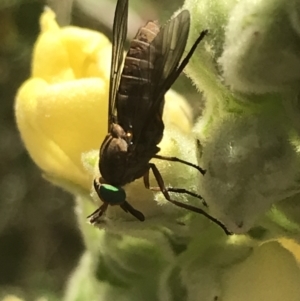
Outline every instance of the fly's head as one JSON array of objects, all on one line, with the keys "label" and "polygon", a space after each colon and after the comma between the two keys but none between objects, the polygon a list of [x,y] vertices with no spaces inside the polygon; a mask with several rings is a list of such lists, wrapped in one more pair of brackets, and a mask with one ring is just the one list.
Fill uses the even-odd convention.
[{"label": "fly's head", "polygon": [[144,222],[145,218],[144,215],[139,211],[132,207],[126,200],[126,194],[125,190],[121,187],[116,186],[107,184],[103,178],[99,178],[94,180],[94,188],[103,203],[103,205],[98,208],[95,212],[88,217],[91,224],[97,224],[101,223],[101,217],[105,212],[109,206],[120,206],[121,209],[127,213],[129,213],[139,220]]},{"label": "fly's head", "polygon": [[119,187],[105,183],[104,178],[94,179],[94,188],[102,202],[111,206],[120,205],[124,203],[126,199],[126,195],[125,190],[121,187]]},{"label": "fly's head", "polygon": [[101,201],[105,204],[107,204],[111,206],[115,206],[120,205],[124,203],[126,199],[126,195],[125,190],[121,187],[116,186],[105,183],[104,178],[94,179],[94,187]]},{"label": "fly's head", "polygon": [[94,188],[97,193],[99,197],[103,203],[100,207],[89,216],[88,217],[90,223],[93,224],[100,224],[104,221],[101,218],[106,211],[109,205],[113,206],[114,205],[120,205],[120,206],[124,203],[126,198],[126,194],[124,190],[121,188],[112,185],[106,184],[103,178],[99,178],[94,180]]}]

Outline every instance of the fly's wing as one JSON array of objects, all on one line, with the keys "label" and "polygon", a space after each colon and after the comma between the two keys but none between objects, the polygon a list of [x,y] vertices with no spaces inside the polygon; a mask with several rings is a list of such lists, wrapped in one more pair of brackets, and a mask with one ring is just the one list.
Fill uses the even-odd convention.
[{"label": "fly's wing", "polygon": [[156,107],[156,102],[160,102],[160,98],[164,96],[165,92],[169,89],[171,84],[175,81],[179,74],[176,72],[186,46],[190,27],[190,15],[188,10],[183,10],[182,12],[172,19],[162,28],[160,32],[154,40],[152,44],[156,50],[156,59],[154,65],[154,71],[152,75],[152,81],[155,83],[152,89],[152,95],[154,99],[153,107]]},{"label": "fly's wing", "polygon": [[118,0],[115,12],[113,27],[112,53],[111,65],[110,78],[109,95],[108,116],[108,131],[110,130],[110,126],[112,122],[116,122],[117,117],[116,110],[116,96],[118,88],[120,81],[122,64],[123,60],[124,46],[126,40],[127,34],[128,7],[128,0]]},{"label": "fly's wing", "polygon": [[142,108],[146,112],[144,116],[139,116],[134,119],[135,123],[140,125],[137,127],[132,123],[134,142],[135,144],[142,143],[159,143],[162,137],[164,125],[163,127],[162,117],[164,102],[164,95],[171,85],[179,75],[177,69],[186,45],[190,26],[190,16],[189,11],[185,10],[172,19],[163,27],[160,30],[148,49],[148,56],[152,58],[148,60],[149,64],[154,64],[148,68],[140,68],[141,78],[148,78],[148,83],[142,92],[149,95],[147,104]]}]

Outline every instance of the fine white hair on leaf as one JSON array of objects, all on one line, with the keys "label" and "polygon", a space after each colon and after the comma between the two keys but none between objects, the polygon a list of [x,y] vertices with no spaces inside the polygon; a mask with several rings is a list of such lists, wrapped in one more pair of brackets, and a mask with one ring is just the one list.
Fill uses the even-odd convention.
[{"label": "fine white hair on leaf", "polygon": [[202,165],[208,171],[200,182],[200,188],[201,194],[208,205],[210,214],[224,223],[233,233],[242,233],[247,231],[254,225],[256,220],[270,208],[272,204],[293,195],[298,192],[300,188],[298,182],[299,178],[298,163],[299,159],[295,148],[289,140],[286,131],[279,121],[265,119],[265,116],[238,116],[231,114],[210,128],[209,139],[205,142],[202,159]]}]

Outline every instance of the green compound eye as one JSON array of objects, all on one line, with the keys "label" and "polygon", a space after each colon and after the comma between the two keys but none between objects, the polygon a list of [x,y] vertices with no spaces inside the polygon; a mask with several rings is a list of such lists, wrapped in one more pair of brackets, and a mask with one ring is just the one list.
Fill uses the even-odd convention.
[{"label": "green compound eye", "polygon": [[107,184],[103,184],[99,187],[99,191],[98,192],[102,200],[108,203],[113,206],[114,205],[119,205],[125,202],[126,196],[124,189]]}]

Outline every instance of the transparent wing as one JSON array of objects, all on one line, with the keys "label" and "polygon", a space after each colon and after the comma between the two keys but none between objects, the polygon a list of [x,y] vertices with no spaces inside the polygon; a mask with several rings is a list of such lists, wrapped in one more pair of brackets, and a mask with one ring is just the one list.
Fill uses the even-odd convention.
[{"label": "transparent wing", "polygon": [[111,65],[110,78],[109,97],[108,114],[108,132],[110,129],[110,125],[112,122],[116,122],[117,117],[116,114],[116,96],[119,84],[122,71],[122,66],[124,49],[124,45],[126,40],[127,34],[128,6],[128,0],[118,0],[115,12],[113,27],[112,53]]},{"label": "transparent wing", "polygon": [[132,126],[134,130],[134,140],[135,144],[142,143],[158,143],[162,137],[164,127],[162,120],[165,93],[176,79],[180,73],[177,72],[178,67],[186,45],[190,26],[190,16],[189,11],[185,10],[169,21],[164,27],[160,28],[159,32],[152,42],[150,46],[147,50],[149,59],[149,68],[140,68],[141,78],[148,78],[147,84],[144,88],[143,93],[148,95],[148,100],[147,104],[141,105],[146,113],[142,116],[140,115],[133,119],[136,122]]},{"label": "transparent wing", "polygon": [[146,133],[151,132],[154,127],[155,130],[155,124],[159,124],[159,118],[163,125],[162,118],[165,94],[175,81],[188,63],[198,45],[207,33],[207,30],[202,31],[196,40],[183,60],[181,60],[183,53],[185,49],[188,37],[190,24],[190,16],[189,11],[183,10],[182,12],[172,19],[162,28],[157,36],[153,41],[152,46],[149,50],[156,49],[153,71],[151,75],[152,87],[151,96],[153,100],[143,127],[141,131]]},{"label": "transparent wing", "polygon": [[149,22],[140,30],[135,38],[131,43],[118,92],[117,108],[118,122],[126,132],[132,132],[131,149],[133,151],[141,146],[144,149],[153,150],[162,138],[164,127],[162,119],[165,93],[172,85],[186,65],[205,33],[201,33],[185,58],[181,61],[182,56],[185,49],[189,32],[190,22],[190,16],[189,11],[185,10],[169,21],[165,26],[160,28],[155,22]]},{"label": "transparent wing", "polygon": [[152,44],[154,49],[156,49],[156,58],[154,64],[154,71],[152,75],[153,87],[152,95],[154,99],[159,102],[159,99],[164,96],[165,93],[176,79],[180,75],[176,72],[185,49],[188,37],[190,25],[190,15],[187,10],[183,10],[182,12],[172,19],[162,28],[160,32],[154,40]]}]

